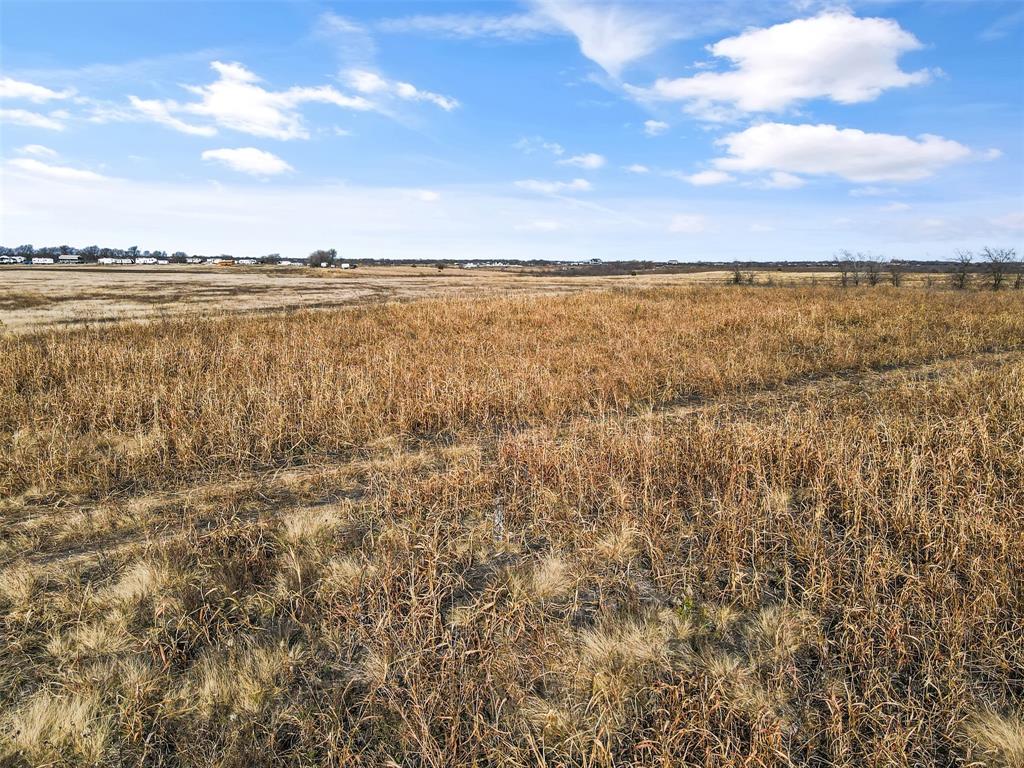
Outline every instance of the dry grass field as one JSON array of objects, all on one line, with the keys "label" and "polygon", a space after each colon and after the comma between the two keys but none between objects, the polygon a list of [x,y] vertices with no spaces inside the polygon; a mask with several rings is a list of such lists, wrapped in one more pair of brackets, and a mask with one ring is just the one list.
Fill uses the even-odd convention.
[{"label": "dry grass field", "polygon": [[148,320],[200,315],[249,314],[304,308],[325,309],[444,296],[484,296],[488,295],[556,293],[623,285],[644,287],[724,281],[725,272],[593,277],[568,277],[552,271],[533,274],[524,269],[438,270],[429,264],[422,267],[373,267],[351,270],[313,270],[304,268],[228,266],[36,266],[3,267],[0,273],[0,331],[20,333],[47,328],[64,328],[132,320]]},{"label": "dry grass field", "polygon": [[271,314],[157,316],[149,323],[25,329],[0,337],[0,760],[13,766],[850,766],[1019,766],[1024,764],[1024,292],[640,285],[625,278],[605,290],[429,299]]}]

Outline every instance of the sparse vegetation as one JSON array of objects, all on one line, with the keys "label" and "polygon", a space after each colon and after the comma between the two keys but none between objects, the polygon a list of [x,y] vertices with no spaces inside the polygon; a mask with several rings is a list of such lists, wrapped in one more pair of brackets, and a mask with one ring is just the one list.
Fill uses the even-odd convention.
[{"label": "sparse vegetation", "polygon": [[1024,642],[1024,294],[999,292],[721,286],[629,290],[525,298],[447,299],[329,311],[55,331],[0,338],[0,716],[0,760],[15,765],[813,766],[1015,765],[1024,753]]}]

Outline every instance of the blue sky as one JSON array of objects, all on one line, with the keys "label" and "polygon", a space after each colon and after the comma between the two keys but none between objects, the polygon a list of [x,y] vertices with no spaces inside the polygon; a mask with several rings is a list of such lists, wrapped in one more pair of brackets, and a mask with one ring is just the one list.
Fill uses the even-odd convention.
[{"label": "blue sky", "polygon": [[839,247],[904,258],[948,258],[957,247],[1024,246],[1024,7],[1018,2],[655,2],[532,1],[503,3],[295,2],[5,2],[0,7],[0,150],[2,157],[0,243],[112,245],[212,253],[300,255],[318,247],[335,247],[347,257],[446,258],[625,258],[699,260],[828,258]]}]

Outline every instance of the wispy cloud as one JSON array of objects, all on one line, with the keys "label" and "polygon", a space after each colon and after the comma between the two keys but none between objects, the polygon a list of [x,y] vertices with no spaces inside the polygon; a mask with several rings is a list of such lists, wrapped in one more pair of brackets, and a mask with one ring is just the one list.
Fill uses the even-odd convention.
[{"label": "wispy cloud", "polygon": [[532,192],[549,195],[553,195],[571,192],[584,192],[592,190],[592,185],[586,180],[579,177],[570,181],[552,181],[531,179],[516,181],[515,185],[521,189]]},{"label": "wispy cloud", "polygon": [[226,148],[203,151],[201,156],[204,161],[212,161],[220,163],[233,170],[255,176],[264,177],[276,175],[293,170],[291,166],[278,156],[266,151],[251,147],[242,148]]},{"label": "wispy cloud", "polygon": [[18,158],[7,161],[9,166],[32,175],[60,181],[71,181],[75,182],[90,181],[96,182],[110,180],[106,176],[90,171],[66,166],[49,164],[32,158]]}]

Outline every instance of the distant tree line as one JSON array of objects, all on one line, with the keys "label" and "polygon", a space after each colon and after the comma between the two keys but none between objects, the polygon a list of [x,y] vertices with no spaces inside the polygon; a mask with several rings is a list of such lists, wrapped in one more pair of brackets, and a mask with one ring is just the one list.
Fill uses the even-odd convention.
[{"label": "distant tree line", "polygon": [[[1024,264],[1018,259],[1015,249],[985,247],[976,254],[972,250],[959,249],[946,267],[950,285],[957,290],[965,290],[973,283],[981,280],[980,285],[995,291],[1011,286],[1016,289],[1024,289]],[[899,260],[888,260],[881,256],[859,252],[855,254],[848,250],[840,250],[834,257],[832,263],[839,276],[839,286],[844,287],[864,285],[875,286],[884,281],[898,288],[907,269],[907,263]],[[734,273],[734,282],[741,282],[738,271]]]}]

